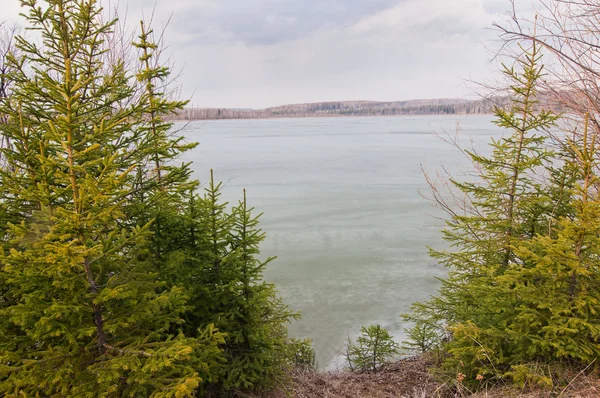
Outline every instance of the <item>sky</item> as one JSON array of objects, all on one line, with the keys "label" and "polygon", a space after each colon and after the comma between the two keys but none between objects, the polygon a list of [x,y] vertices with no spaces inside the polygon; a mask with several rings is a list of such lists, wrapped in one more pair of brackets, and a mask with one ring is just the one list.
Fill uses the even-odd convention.
[{"label": "sky", "polygon": [[[498,65],[490,61],[499,45],[492,23],[504,20],[510,7],[509,0],[120,0],[120,10],[127,10],[128,21],[152,17],[155,30],[160,31],[164,28],[167,50],[175,70],[183,72],[178,80],[183,96],[191,99],[193,106],[210,107],[256,108],[296,103],[347,100],[371,100],[384,101],[436,98],[471,97],[475,88],[471,81],[482,81],[498,71]],[[16,19],[19,11],[19,0],[1,0],[0,19]],[[524,4],[528,0],[515,0]]]}]

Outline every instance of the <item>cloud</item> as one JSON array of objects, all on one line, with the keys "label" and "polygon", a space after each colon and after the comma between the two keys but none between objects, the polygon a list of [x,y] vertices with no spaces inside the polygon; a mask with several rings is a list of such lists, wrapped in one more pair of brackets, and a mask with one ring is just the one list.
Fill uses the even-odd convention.
[{"label": "cloud", "polygon": [[20,6],[20,1],[9,0],[2,3],[2,12],[0,15],[0,22],[7,20],[13,21],[17,21],[22,19],[17,15],[23,11]]},{"label": "cloud", "polygon": [[320,30],[338,28],[351,23],[363,17],[394,5],[399,0],[354,0],[350,1],[326,0],[220,0],[216,1],[205,1],[198,4],[185,4],[176,1],[177,12],[174,17],[173,22],[178,33],[187,36],[188,40],[195,43],[236,42],[252,45],[270,45],[285,41],[295,40]]},{"label": "cloud", "polygon": [[262,107],[287,103],[339,100],[395,100],[421,98],[466,96],[470,91],[465,85],[465,79],[481,80],[495,69],[487,63],[490,55],[482,44],[496,34],[487,28],[498,15],[496,11],[509,4],[507,0],[452,0],[450,7],[447,0],[161,0],[121,0],[120,9],[127,9],[127,18],[132,24],[142,16],[147,19],[153,14],[155,32],[160,30],[170,18],[166,39],[176,69],[184,68],[179,82],[184,93],[195,105],[223,107]]},{"label": "cloud", "polygon": [[489,56],[481,42],[492,34],[484,29],[491,25],[492,17],[484,11],[480,0],[454,0],[456,7],[448,9],[444,0],[408,0],[378,11],[367,13],[353,22],[307,31],[297,37],[256,45],[255,41],[187,42],[184,51],[188,74],[192,71],[193,76],[186,76],[184,87],[195,83],[194,103],[206,106],[220,106],[261,107],[285,103],[353,99],[394,100],[400,99],[463,96],[469,93],[464,83],[465,79],[478,79],[490,73]]},{"label": "cloud", "polygon": [[[513,5],[507,0],[483,0],[483,8],[485,12],[489,14],[504,15],[513,11]],[[518,14],[527,14],[532,12],[536,7],[540,5],[540,1],[526,0],[514,0],[514,11]]]},{"label": "cloud", "polygon": [[483,8],[487,14],[502,14],[508,12],[511,8],[510,3],[506,0],[483,0]]},{"label": "cloud", "polygon": [[431,40],[441,40],[453,35],[479,35],[482,29],[489,24],[489,20],[483,11],[479,0],[453,0],[453,8],[446,8],[444,0],[411,0],[365,18],[356,23],[353,28],[358,33],[378,32],[382,34],[394,34],[409,35],[417,42],[426,43]]}]

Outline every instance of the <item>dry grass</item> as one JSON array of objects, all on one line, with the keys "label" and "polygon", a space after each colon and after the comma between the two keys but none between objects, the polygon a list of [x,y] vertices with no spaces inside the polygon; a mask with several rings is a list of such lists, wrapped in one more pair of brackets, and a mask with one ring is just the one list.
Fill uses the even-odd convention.
[{"label": "dry grass", "polygon": [[[292,373],[293,383],[286,389],[281,389],[262,396],[259,398],[452,398],[600,398],[600,381],[598,374],[588,375],[566,370],[560,375],[556,375],[563,385],[550,391],[533,388],[522,389],[506,386],[496,386],[474,394],[455,385],[449,386],[436,380],[429,371],[435,362],[425,357],[414,360],[405,360],[389,365],[374,373],[365,372],[359,373],[337,371],[333,372],[318,372],[310,370],[297,369]],[[563,381],[569,379],[569,384]]]},{"label": "dry grass", "polygon": [[299,369],[294,372],[292,390],[287,392],[282,390],[274,392],[263,398],[354,398],[358,397],[379,398],[423,398],[436,397],[443,398],[452,396],[446,388],[435,380],[428,370],[434,363],[426,358],[418,358],[417,360],[407,361],[402,361],[389,365],[374,373],[366,372],[319,372]]},{"label": "dry grass", "polygon": [[488,391],[482,391],[469,396],[472,398],[600,398],[600,380],[597,375],[590,375],[586,376],[578,375],[567,375],[573,377],[568,385],[549,390],[545,390],[532,388],[524,389],[518,389],[514,387],[497,387],[493,388]]}]

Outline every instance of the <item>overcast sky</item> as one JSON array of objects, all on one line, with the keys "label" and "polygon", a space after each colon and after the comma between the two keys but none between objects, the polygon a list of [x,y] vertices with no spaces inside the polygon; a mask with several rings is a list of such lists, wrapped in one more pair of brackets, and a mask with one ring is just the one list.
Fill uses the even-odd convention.
[{"label": "overcast sky", "polygon": [[[131,0],[121,0],[121,9],[127,3],[129,20],[138,19],[143,13],[147,18],[155,7],[154,25],[159,29],[171,18],[166,37],[172,59],[183,74],[179,81],[182,86],[184,96],[191,98],[194,105],[216,107],[246,107],[257,108],[282,104],[336,100],[396,100],[469,96],[473,88],[464,81],[484,79],[496,70],[497,66],[490,63],[491,54],[485,47],[494,47],[495,32],[490,29],[492,22],[502,20],[510,5],[508,0]],[[19,0],[1,0],[0,19],[16,18]]]}]

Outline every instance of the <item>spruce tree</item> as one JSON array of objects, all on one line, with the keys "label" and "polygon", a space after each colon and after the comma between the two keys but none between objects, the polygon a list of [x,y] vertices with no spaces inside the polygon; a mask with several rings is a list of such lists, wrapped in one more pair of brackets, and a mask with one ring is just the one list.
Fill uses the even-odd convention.
[{"label": "spruce tree", "polygon": [[193,283],[186,283],[192,305],[187,318],[203,324],[209,323],[226,333],[224,348],[225,363],[220,367],[219,379],[210,390],[210,394],[227,394],[232,391],[266,390],[284,382],[299,344],[295,344],[288,338],[286,324],[299,316],[289,310],[277,296],[274,286],[263,280],[263,271],[274,258],[260,259],[259,245],[266,236],[258,227],[258,218],[252,215],[252,208],[248,207],[245,193],[238,205],[227,211],[228,203],[220,201],[222,184],[215,182],[212,172],[203,197],[190,198],[190,214],[195,214],[197,223],[190,233],[194,233],[199,244],[194,247],[187,260],[194,276]]},{"label": "spruce tree", "polygon": [[515,248],[520,257],[531,266],[509,270],[501,281],[501,287],[520,297],[520,306],[517,315],[508,326],[508,332],[516,352],[523,357],[569,359],[588,364],[600,356],[600,284],[598,255],[600,251],[600,198],[598,194],[598,178],[596,174],[599,154],[598,136],[589,130],[589,115],[584,122],[581,137],[567,138],[565,167],[578,172],[579,178],[571,188],[570,203],[574,210],[573,214],[556,216],[552,234],[544,235],[539,234],[533,239],[522,243]]},{"label": "spruce tree", "polygon": [[382,366],[391,362],[399,353],[399,346],[393,339],[393,338],[386,329],[377,324],[377,325],[362,326],[361,330],[361,334],[357,339],[356,343],[348,342],[347,355],[348,364],[351,370],[367,371],[375,371]]},{"label": "spruce tree", "polygon": [[[532,265],[515,250],[521,243],[541,234],[547,234],[556,204],[542,177],[548,174],[552,163],[552,154],[545,142],[546,134],[558,118],[552,112],[538,109],[536,85],[543,73],[538,46],[534,43],[517,62],[518,68],[505,67],[504,73],[511,81],[512,105],[509,110],[496,108],[496,124],[508,130],[509,134],[501,139],[492,141],[492,154],[488,157],[467,151],[478,173],[477,180],[470,182],[452,181],[453,186],[465,195],[468,202],[462,206],[466,211],[452,213],[443,232],[444,239],[450,242],[452,249],[445,251],[431,250],[431,255],[450,269],[448,278],[444,279],[438,294],[426,302],[414,304],[413,313],[403,317],[408,321],[416,322],[413,336],[426,336],[428,346],[434,333],[438,335],[437,347],[441,347],[451,355],[445,361],[445,366],[450,369],[462,367],[462,373],[473,374],[483,373],[499,377],[498,368],[516,359],[513,343],[507,337],[507,328],[520,310],[520,297],[506,288],[507,273],[520,270]],[[417,347],[423,342],[413,342]]]},{"label": "spruce tree", "polygon": [[191,396],[203,381],[202,377],[219,358],[222,335],[209,326],[196,337],[185,337],[177,328],[187,307],[184,289],[165,282],[154,263],[152,253],[152,219],[144,224],[136,224],[127,219],[128,203],[136,199],[135,177],[140,167],[138,153],[149,153],[156,138],[138,123],[150,108],[145,101],[130,101],[136,90],[123,63],[105,65],[105,36],[111,34],[115,22],[101,23],[100,10],[95,0],[52,0],[44,10],[34,0],[24,1],[29,25],[41,35],[42,43],[37,44],[20,37],[17,46],[23,57],[13,57],[15,87],[11,96],[2,102],[2,112],[9,117],[1,132],[12,144],[1,151],[9,166],[0,170],[2,217],[2,249],[0,253],[0,335],[0,390],[15,395],[76,396]]},{"label": "spruce tree", "polygon": [[225,386],[229,388],[259,389],[263,390],[274,387],[277,383],[281,383],[290,365],[291,348],[288,340],[286,324],[293,319],[297,319],[299,315],[290,311],[277,296],[275,287],[263,280],[263,273],[269,263],[275,259],[272,257],[262,260],[258,258],[260,254],[259,245],[265,238],[265,233],[257,227],[261,215],[253,216],[253,208],[248,207],[245,189],[242,198],[231,214],[233,226],[230,231],[229,244],[233,259],[232,275],[227,280],[228,297],[225,301],[229,307],[228,324],[224,329],[228,331],[225,352],[230,361],[225,380]]},{"label": "spruce tree", "polygon": [[136,155],[144,166],[139,168],[135,186],[139,193],[138,199],[135,204],[138,208],[139,214],[131,214],[132,218],[139,221],[152,219],[153,247],[156,260],[164,261],[169,252],[178,252],[180,248],[182,225],[182,209],[186,202],[188,193],[197,187],[198,182],[190,178],[190,164],[176,164],[176,160],[182,153],[195,147],[197,143],[186,143],[184,137],[173,129],[173,123],[166,119],[182,110],[188,101],[173,100],[169,98],[168,87],[171,72],[169,68],[160,64],[160,48],[153,40],[153,30],[149,29],[141,22],[139,40],[133,44],[140,52],[137,79],[140,85],[141,96],[140,100],[144,105],[142,114],[143,122],[139,124],[139,132],[142,139],[137,145],[141,148]]}]

